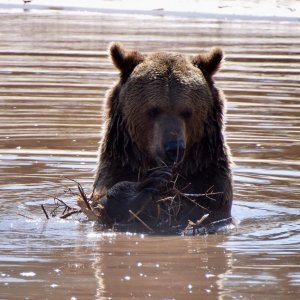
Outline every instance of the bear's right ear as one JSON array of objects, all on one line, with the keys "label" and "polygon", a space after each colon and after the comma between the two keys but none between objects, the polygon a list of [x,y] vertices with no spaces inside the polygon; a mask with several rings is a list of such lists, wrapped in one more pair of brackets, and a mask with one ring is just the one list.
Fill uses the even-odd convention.
[{"label": "bear's right ear", "polygon": [[121,79],[125,82],[128,78],[134,69],[137,65],[144,61],[144,57],[142,54],[137,51],[131,51],[125,50],[122,44],[113,42],[115,43],[110,44],[109,50],[112,61],[116,68],[118,68],[121,72]]}]

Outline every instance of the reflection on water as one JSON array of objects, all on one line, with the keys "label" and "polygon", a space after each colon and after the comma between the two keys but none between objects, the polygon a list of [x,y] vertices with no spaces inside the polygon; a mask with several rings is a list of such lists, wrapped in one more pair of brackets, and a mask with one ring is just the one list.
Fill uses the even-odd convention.
[{"label": "reflection on water", "polygon": [[[280,23],[186,19],[160,17],[120,16],[94,14],[46,13],[27,12],[23,13],[1,13],[0,18],[0,106],[0,165],[1,213],[0,224],[1,237],[0,248],[0,299],[38,299],[46,295],[51,298],[141,299],[147,298],[160,299],[235,299],[298,299],[300,281],[299,250],[300,210],[299,199],[300,171],[299,154],[300,110],[299,106],[300,78],[299,23]],[[240,222],[239,227],[231,233],[200,237],[150,236],[127,234],[100,233],[95,224],[76,219],[70,220],[45,220],[40,208],[41,203],[51,204],[53,197],[62,193],[67,186],[75,190],[75,184],[66,178],[78,179],[87,190],[92,182],[92,170],[95,166],[97,145],[103,117],[103,98],[106,90],[117,76],[106,55],[107,44],[113,40],[123,41],[128,47],[136,47],[143,51],[166,50],[194,54],[215,45],[223,46],[227,54],[227,61],[216,79],[228,97],[227,136],[234,157],[235,193],[234,215]],[[67,199],[73,205],[75,199]]]}]

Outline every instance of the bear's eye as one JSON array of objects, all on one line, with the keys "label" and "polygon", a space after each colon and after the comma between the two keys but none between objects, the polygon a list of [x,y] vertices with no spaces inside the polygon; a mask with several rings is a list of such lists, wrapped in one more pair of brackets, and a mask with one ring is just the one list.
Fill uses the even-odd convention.
[{"label": "bear's eye", "polygon": [[183,119],[188,120],[191,118],[192,114],[193,113],[189,110],[185,110],[180,113],[182,114],[180,114]]},{"label": "bear's eye", "polygon": [[161,112],[161,110],[159,108],[155,107],[153,108],[152,108],[148,111],[148,115],[151,119],[155,119]]}]

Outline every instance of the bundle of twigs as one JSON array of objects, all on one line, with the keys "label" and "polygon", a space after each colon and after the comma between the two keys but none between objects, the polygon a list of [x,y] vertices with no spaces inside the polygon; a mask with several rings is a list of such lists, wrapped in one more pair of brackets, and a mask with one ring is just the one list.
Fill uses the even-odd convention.
[{"label": "bundle of twigs", "polygon": [[138,228],[144,227],[145,230],[149,232],[174,232],[179,226],[182,231],[182,224],[178,224],[178,217],[185,207],[190,206],[197,206],[208,213],[204,215],[196,222],[189,221],[185,229],[184,230],[195,234],[209,215],[209,210],[197,201],[200,197],[205,197],[214,201],[213,197],[220,193],[214,192],[211,188],[203,194],[195,194],[185,193],[184,190],[189,186],[187,186],[180,190],[176,187],[177,185],[178,173],[171,182],[167,186],[165,191],[162,191],[161,195],[157,200],[142,208],[137,212],[129,211],[131,217],[127,220],[126,224],[112,224],[110,219],[106,214],[105,210],[97,199],[93,199],[93,195],[90,197],[85,193],[81,185],[77,182],[79,191],[78,198],[78,202],[83,213],[91,220],[97,221],[102,224],[110,224],[112,228],[114,228],[134,230],[137,224],[141,224]]},{"label": "bundle of twigs", "polygon": [[[66,219],[74,215],[78,215],[83,212],[82,211],[81,209],[77,207],[73,207],[61,199],[57,197],[53,197],[54,203],[51,205],[47,204],[47,208],[45,204],[41,204],[41,207],[46,219],[55,218],[57,217],[62,219]],[[64,190],[63,195],[66,196],[73,197],[78,195],[78,193],[73,191],[68,187]],[[68,179],[76,183],[83,193],[84,193],[81,185],[77,182],[71,179]]]},{"label": "bundle of twigs", "polygon": [[[179,190],[177,187],[177,182],[179,175],[177,174],[171,182],[166,186],[166,190],[162,191],[161,195],[157,200],[142,208],[137,212],[129,211],[131,216],[126,224],[112,224],[111,219],[107,216],[104,208],[100,203],[99,199],[93,199],[93,193],[89,197],[80,183],[72,179],[69,179],[76,183],[78,192],[74,192],[69,188],[65,192],[72,196],[77,197],[80,208],[76,208],[72,207],[58,197],[54,197],[54,208],[52,204],[50,212],[47,212],[45,205],[41,205],[43,211],[47,219],[51,217],[58,217],[64,219],[82,213],[90,220],[96,221],[104,226],[108,224],[113,228],[132,230],[143,228],[148,232],[173,232],[179,229],[194,235],[197,234],[202,227],[203,223],[209,215],[209,210],[197,201],[200,197],[205,197],[214,201],[213,197],[220,193],[214,192],[211,188],[203,194],[193,194],[184,192],[189,185]],[[207,212],[196,222],[189,221],[185,228],[182,228],[182,224],[178,224],[178,217],[184,208],[191,205],[196,206]],[[49,205],[47,207],[49,211]]]},{"label": "bundle of twigs", "polygon": [[73,208],[60,199],[55,197],[54,200],[54,205],[51,206],[51,210],[52,211],[48,212],[47,211],[44,204],[41,205],[41,207],[47,219],[58,217],[62,219],[65,219],[75,214],[78,214],[82,212],[82,210],[81,209]]}]

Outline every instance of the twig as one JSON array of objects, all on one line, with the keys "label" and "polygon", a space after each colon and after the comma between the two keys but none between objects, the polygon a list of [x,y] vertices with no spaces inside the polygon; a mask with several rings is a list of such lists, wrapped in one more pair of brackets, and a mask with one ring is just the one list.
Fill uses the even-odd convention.
[{"label": "twig", "polygon": [[209,217],[209,214],[205,214],[200,218],[202,219],[197,220],[195,224],[194,222],[190,220],[188,221],[188,225],[186,227],[184,231],[186,232],[187,231],[192,229],[193,231],[193,235],[195,235],[197,227],[198,229],[199,227],[203,222],[205,220]]},{"label": "twig", "polygon": [[80,209],[78,210],[74,210],[59,217],[62,219],[68,218],[70,216],[76,213],[80,213],[83,211]]},{"label": "twig", "polygon": [[81,196],[84,201],[86,205],[89,210],[93,210],[92,209],[90,205],[89,201],[80,183],[73,179],[66,177],[67,179],[76,183]]},{"label": "twig", "polygon": [[62,215],[65,215],[66,212],[69,211],[68,207],[65,207],[63,212]]},{"label": "twig", "polygon": [[[96,188],[96,184],[93,188],[90,198],[91,199],[93,199]],[[98,177],[99,177],[99,176],[98,175]]]},{"label": "twig", "polygon": [[89,201],[81,185],[78,183],[78,189],[82,198],[84,201],[86,205],[89,210],[92,210],[91,205],[90,207]]},{"label": "twig", "polygon": [[175,179],[173,183],[173,190],[176,186],[177,180],[178,180],[179,174],[177,174]]},{"label": "twig", "polygon": [[[211,200],[214,201],[215,201],[217,200],[209,196],[214,194],[213,191],[214,185],[212,185],[206,192],[206,197]],[[221,193],[220,191],[219,193]]]},{"label": "twig", "polygon": [[71,209],[73,209],[68,205],[62,200],[56,197],[54,197],[54,200],[61,202],[66,208]]},{"label": "twig", "polygon": [[149,231],[154,232],[154,230],[150,227],[141,219],[133,212],[130,210],[129,209],[129,213],[145,226]]},{"label": "twig", "polygon": [[41,204],[41,207],[47,219],[49,219],[49,217],[45,209],[43,204]]},{"label": "twig", "polygon": [[157,200],[157,202],[170,201],[175,200],[173,199],[177,196],[169,196],[171,197],[167,197]]},{"label": "twig", "polygon": [[201,205],[193,199],[192,199],[184,194],[180,193],[180,195],[181,195],[190,201],[197,206],[205,210],[209,211],[210,210]]},{"label": "twig", "polygon": [[20,213],[18,213],[16,214],[26,218],[33,220],[34,220],[34,218],[24,215]]},{"label": "twig", "polygon": [[209,214],[204,214],[201,218],[200,220],[197,220],[195,225],[199,225],[198,226],[205,220],[209,217]]},{"label": "twig", "polygon": [[[220,194],[222,194],[222,192],[214,192],[208,193],[198,194],[182,193],[180,191],[180,195],[182,195],[188,197],[202,197],[204,196],[209,198],[208,196]],[[209,199],[216,201],[215,199],[211,198]]]}]

